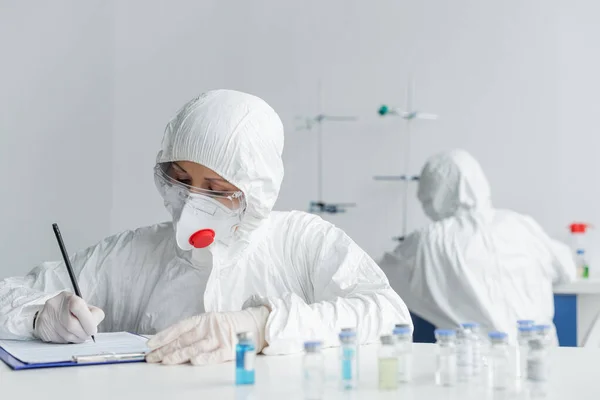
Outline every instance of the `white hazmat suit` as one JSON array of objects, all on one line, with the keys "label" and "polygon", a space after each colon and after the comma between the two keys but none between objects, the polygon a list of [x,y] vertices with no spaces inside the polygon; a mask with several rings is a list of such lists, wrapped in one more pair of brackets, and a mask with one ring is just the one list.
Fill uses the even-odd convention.
[{"label": "white hazmat suit", "polygon": [[[382,333],[391,331],[395,323],[411,323],[408,310],[375,262],[342,231],[317,216],[298,211],[272,212],[283,177],[282,153],[284,141],[282,123],[272,108],[259,98],[235,91],[219,90],[206,93],[188,103],[167,126],[157,162],[191,161],[208,167],[239,188],[244,193],[246,208],[229,245],[216,241],[206,249],[181,250],[176,243],[176,233],[172,221],[118,234],[74,255],[72,261],[84,297],[88,304],[101,308],[107,316],[99,326],[100,331],[125,331],[154,334],[185,318],[208,312],[238,311],[251,306],[266,305],[270,312],[265,326],[266,354],[281,354],[302,351],[303,340],[319,338],[328,346],[338,344],[338,332],[345,327],[356,327],[360,342],[375,342]],[[63,262],[46,262],[24,277],[6,279],[0,282],[0,338],[32,338],[32,319],[48,299],[72,287]]]},{"label": "white hazmat suit", "polygon": [[425,212],[434,222],[425,228],[412,233],[391,253],[386,253],[380,264],[394,288],[405,301],[411,311],[438,327],[456,327],[465,322],[479,322],[485,330],[503,331],[514,337],[517,320],[531,319],[538,323],[551,324],[554,314],[553,293],[552,288],[554,283],[571,281],[575,275],[575,263],[568,247],[550,238],[532,218],[512,211],[493,209],[489,184],[478,162],[464,150],[454,150],[434,156],[424,165],[417,194]]}]

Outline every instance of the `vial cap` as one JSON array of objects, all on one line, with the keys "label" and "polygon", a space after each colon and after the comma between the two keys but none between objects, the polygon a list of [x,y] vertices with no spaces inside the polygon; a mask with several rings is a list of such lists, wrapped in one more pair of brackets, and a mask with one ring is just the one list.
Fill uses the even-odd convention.
[{"label": "vial cap", "polygon": [[455,337],[456,335],[456,331],[451,329],[436,329],[434,332],[436,337]]},{"label": "vial cap", "polygon": [[355,328],[353,327],[345,327],[347,328],[343,328],[342,327],[341,332],[356,332]]},{"label": "vial cap", "polygon": [[318,352],[320,351],[322,346],[322,342],[320,341],[306,341],[304,344],[304,348],[306,352],[311,353]]},{"label": "vial cap", "polygon": [[519,320],[518,319],[517,324],[519,327],[526,326],[532,326],[536,323],[532,320]]},{"label": "vial cap", "polygon": [[253,332],[249,331],[244,331],[246,332],[239,332],[237,333],[237,337],[238,341],[249,341],[253,340]]},{"label": "vial cap", "polygon": [[462,323],[461,326],[464,329],[468,329],[479,328],[480,325],[478,323],[474,322],[464,322],[466,323]]},{"label": "vial cap", "polygon": [[390,335],[384,335],[380,337],[381,344],[386,345],[394,345],[395,343],[394,336]]},{"label": "vial cap", "polygon": [[410,324],[406,324],[402,323],[403,324],[395,324],[395,328],[402,328],[406,327],[410,328]]},{"label": "vial cap", "polygon": [[581,255],[585,254],[585,251],[582,249],[578,249],[576,252],[576,254]]},{"label": "vial cap", "polygon": [[396,335],[410,335],[411,331],[411,330],[410,326],[407,325],[399,326],[397,324],[393,331],[393,334]]},{"label": "vial cap", "polygon": [[507,340],[508,336],[505,332],[492,331],[494,332],[489,332],[488,337],[493,341],[503,341]]},{"label": "vial cap", "polygon": [[352,328],[344,328],[347,329],[351,329],[353,330],[344,330],[343,328],[339,335],[340,340],[341,339],[354,338],[356,337],[356,333]]},{"label": "vial cap", "polygon": [[535,325],[533,329],[537,332],[543,333],[547,333],[551,331],[552,329],[553,328],[549,325]]},{"label": "vial cap", "polygon": [[522,325],[520,326],[518,326],[518,331],[521,332],[532,332],[536,329],[535,328],[534,326]]}]

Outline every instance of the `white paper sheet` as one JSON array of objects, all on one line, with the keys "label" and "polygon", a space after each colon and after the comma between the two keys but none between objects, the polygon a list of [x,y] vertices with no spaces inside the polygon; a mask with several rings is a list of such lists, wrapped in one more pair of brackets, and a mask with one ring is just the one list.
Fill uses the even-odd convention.
[{"label": "white paper sheet", "polygon": [[149,351],[146,345],[147,339],[143,337],[125,332],[119,332],[117,333],[100,333],[95,335],[96,343],[91,340],[81,344],[56,344],[46,343],[36,340],[25,341],[9,340],[0,340],[0,347],[1,347],[16,358],[25,363],[32,364],[72,361],[73,356],[95,355],[100,354],[145,353]]}]

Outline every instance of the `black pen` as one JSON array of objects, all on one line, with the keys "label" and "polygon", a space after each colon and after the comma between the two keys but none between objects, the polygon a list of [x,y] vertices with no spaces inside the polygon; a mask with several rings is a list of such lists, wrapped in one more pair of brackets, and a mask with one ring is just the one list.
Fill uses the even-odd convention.
[{"label": "black pen", "polygon": [[[55,222],[53,225],[53,229],[57,240],[69,275],[74,289],[75,295],[83,299],[79,287],[77,280],[71,265],[70,260],[58,226]],[[95,343],[95,338],[93,334],[92,336],[91,336]]]}]

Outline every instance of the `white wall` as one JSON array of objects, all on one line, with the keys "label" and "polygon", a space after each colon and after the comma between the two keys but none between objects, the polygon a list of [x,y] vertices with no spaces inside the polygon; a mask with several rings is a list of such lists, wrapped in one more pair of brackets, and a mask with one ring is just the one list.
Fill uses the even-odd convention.
[{"label": "white wall", "polygon": [[0,253],[2,257],[0,277],[25,273],[40,261],[61,258],[51,226],[54,221],[59,223],[68,248],[71,252],[94,243],[108,233],[111,195],[112,136],[112,9],[109,1],[55,1],[49,2],[0,1],[0,168],[3,172],[0,202]]},{"label": "white wall", "polygon": [[[360,116],[360,122],[325,125],[325,201],[355,201],[360,206],[343,215],[325,216],[343,228],[375,257],[394,245],[389,239],[400,231],[400,184],[373,182],[373,174],[395,174],[402,170],[403,125],[399,120],[378,118],[375,111],[382,102],[403,106],[407,75],[412,73],[417,83],[417,106],[440,115],[441,120],[415,125],[411,168],[416,173],[428,155],[447,148],[464,147],[480,159],[492,183],[495,204],[533,215],[554,235],[564,236],[567,223],[574,219],[600,221],[600,190],[595,178],[594,153],[600,142],[595,135],[599,57],[596,48],[600,30],[594,19],[599,5],[591,0],[565,5],[543,0],[492,2],[468,1],[322,1],[285,2],[266,0],[249,2],[177,1],[161,7],[140,0],[118,3],[116,26],[117,43],[114,207],[111,227],[116,230],[147,224],[166,217],[152,183],[151,170],[164,125],[182,103],[204,90],[221,87],[242,89],[263,96],[280,113],[286,127],[286,177],[277,209],[304,208],[316,197],[316,132],[295,131],[294,115],[317,113],[316,80],[323,79],[325,112]],[[411,203],[412,227],[425,222],[416,201]]]},{"label": "white wall", "polygon": [[[43,147],[35,143],[35,164],[26,168],[28,186],[9,173],[13,184],[0,209],[12,228],[2,242],[12,263],[23,265],[57,254],[48,224],[55,219],[61,220],[71,248],[82,246],[104,234],[155,222],[167,218],[153,184],[152,169],[165,124],[183,103],[204,90],[225,87],[251,92],[265,98],[280,114],[286,127],[285,180],[277,209],[305,209],[316,196],[316,132],[296,131],[294,117],[317,113],[316,85],[319,78],[323,81],[324,112],[360,116],[358,123],[325,125],[325,201],[359,203],[345,215],[326,216],[344,229],[375,258],[395,244],[389,239],[400,232],[400,184],[373,182],[372,175],[402,172],[403,125],[398,119],[380,119],[375,113],[381,103],[403,106],[408,73],[416,79],[418,107],[442,116],[439,121],[419,123],[414,130],[411,169],[416,173],[429,154],[453,147],[464,147],[479,158],[491,181],[495,205],[512,208],[535,216],[553,235],[564,236],[566,226],[573,218],[600,222],[600,187],[595,180],[595,152],[600,142],[595,134],[598,105],[600,54],[596,51],[600,30],[595,20],[600,5],[592,0],[561,1],[515,0],[500,2],[419,0],[383,0],[375,2],[348,0],[282,2],[277,0],[235,1],[211,1],[178,0],[167,2],[132,0],[109,3],[88,1],[85,5],[56,3],[31,15],[26,6],[2,6],[2,43],[14,57],[2,69],[2,87],[10,86],[1,103],[9,118],[2,118],[2,166],[32,156],[22,148],[30,134],[45,140]],[[56,176],[78,162],[81,148],[95,150],[86,154],[86,168],[69,170],[69,182]],[[415,200],[411,203],[412,228],[425,221]],[[58,84],[75,74],[82,82],[64,89]],[[39,185],[43,185],[44,201],[52,212],[39,209]],[[31,99],[44,103],[30,119]],[[42,233],[39,243],[31,247],[31,232]],[[7,140],[20,142],[20,149],[6,148]],[[55,68],[35,68],[42,60]],[[56,188],[71,190],[66,200]],[[113,129],[112,145],[103,134]],[[36,49],[33,53],[23,51],[28,45]],[[33,91],[43,85],[42,97]],[[15,20],[28,23],[26,31]],[[5,132],[20,132],[18,137]]]}]

